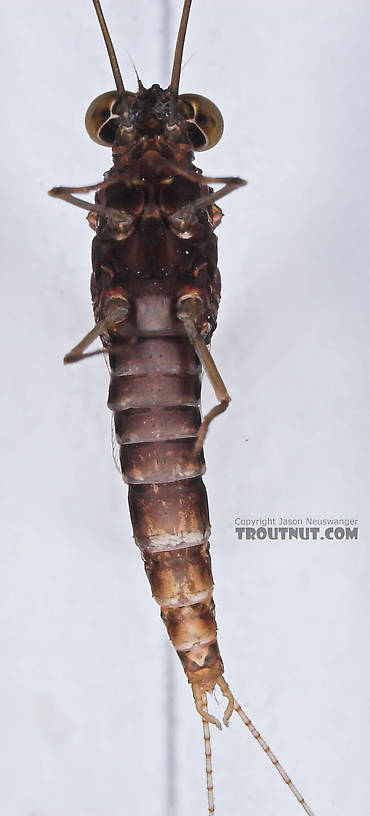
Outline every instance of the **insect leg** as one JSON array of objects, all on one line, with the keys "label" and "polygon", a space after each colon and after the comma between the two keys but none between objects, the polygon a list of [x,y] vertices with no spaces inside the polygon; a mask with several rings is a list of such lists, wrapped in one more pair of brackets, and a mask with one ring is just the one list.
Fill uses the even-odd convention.
[{"label": "insect leg", "polygon": [[190,295],[186,295],[179,298],[177,305],[177,315],[183,324],[187,335],[195,350],[200,360],[219,402],[220,403],[210,410],[203,419],[197,435],[197,440],[194,447],[194,454],[198,453],[201,449],[211,421],[217,416],[225,411],[231,399],[227,391],[226,387],[216,366],[211,354],[198,329],[196,323],[203,302],[197,297]]},{"label": "insect leg", "polygon": [[171,220],[175,219],[186,220],[190,216],[198,209],[207,208],[220,199],[242,186],[246,185],[247,181],[237,178],[231,177],[227,179],[221,178],[213,178],[215,179],[205,177],[203,180],[206,182],[211,181],[220,183],[225,182],[222,188],[218,191],[214,191],[208,194],[206,194],[180,208],[171,216]]},{"label": "insect leg", "polygon": [[203,182],[206,184],[213,183],[219,183],[223,185],[220,190],[209,192],[203,195],[179,208],[176,212],[171,215],[171,220],[176,228],[182,230],[186,229],[188,222],[191,221],[197,209],[207,208],[220,199],[242,186],[246,185],[247,181],[237,177],[222,177],[200,176],[176,165],[168,162],[169,167],[178,174],[192,181]]},{"label": "insect leg", "polygon": [[109,219],[109,220],[123,229],[128,229],[132,224],[132,217],[122,211],[107,207],[96,202],[88,202],[75,195],[75,193],[87,193],[94,190],[101,190],[113,184],[115,180],[111,179],[107,179],[106,181],[102,181],[95,184],[79,187],[56,187],[51,189],[48,194],[52,197],[61,199],[73,205],[91,212],[95,212]]},{"label": "insect leg", "polygon": [[82,340],[67,353],[64,358],[64,363],[67,364],[76,362],[89,355],[84,354],[85,350],[91,343],[105,332],[122,322],[126,319],[129,311],[129,304],[127,298],[117,292],[106,298],[104,306],[104,315],[102,319],[98,321],[94,327],[82,338]]}]

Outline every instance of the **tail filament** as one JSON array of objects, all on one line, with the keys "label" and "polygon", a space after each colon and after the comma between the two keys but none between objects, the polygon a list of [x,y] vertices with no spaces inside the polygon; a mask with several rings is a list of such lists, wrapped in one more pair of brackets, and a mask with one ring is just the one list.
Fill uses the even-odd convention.
[{"label": "tail filament", "polygon": [[[212,758],[209,723],[207,719],[203,719],[203,730],[205,754],[206,766],[207,795],[208,797],[208,810],[209,816],[213,816],[215,811],[214,806],[213,786],[212,767]],[[207,713],[207,701],[206,692],[202,691],[202,703],[205,710]]]},{"label": "tail filament", "polygon": [[[232,712],[235,710],[270,760],[301,806],[309,816],[315,816],[313,812],[298,789],[293,783],[289,776],[268,745],[245,712],[234,697],[225,679],[222,677],[217,680],[217,684],[222,692],[223,696],[227,698],[228,702],[223,718],[224,725],[228,726]],[[212,715],[208,713],[206,691],[199,684],[192,684],[192,688],[196,707],[202,718],[206,760],[206,766],[209,816],[214,816],[214,807],[212,773],[210,736],[209,725],[211,722],[221,729],[221,723]]]}]

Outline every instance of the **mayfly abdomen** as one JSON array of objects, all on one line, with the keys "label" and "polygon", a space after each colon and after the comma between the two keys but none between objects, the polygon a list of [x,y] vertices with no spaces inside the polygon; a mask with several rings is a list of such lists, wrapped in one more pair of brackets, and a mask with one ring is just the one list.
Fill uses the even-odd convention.
[{"label": "mayfly abdomen", "polygon": [[[141,552],[154,597],[158,604],[170,638],[178,653],[190,682],[201,682],[206,687],[213,687],[216,678],[222,675],[223,667],[217,643],[213,599],[213,583],[208,543],[210,528],[206,490],[201,477],[205,470],[203,450],[193,455],[193,450],[201,422],[200,407],[201,364],[178,320],[171,326],[170,305],[165,296],[166,284],[157,280],[151,284],[140,281],[141,314],[136,308],[134,322],[135,336],[114,339],[110,355],[111,375],[108,404],[113,412],[123,477],[129,486],[129,505],[135,541]],[[151,336],[140,335],[140,331],[148,331],[145,302],[150,302]],[[173,335],[160,335],[161,330],[172,331]],[[153,313],[157,314],[157,325],[153,325]],[[152,302],[158,296],[157,310]]]}]

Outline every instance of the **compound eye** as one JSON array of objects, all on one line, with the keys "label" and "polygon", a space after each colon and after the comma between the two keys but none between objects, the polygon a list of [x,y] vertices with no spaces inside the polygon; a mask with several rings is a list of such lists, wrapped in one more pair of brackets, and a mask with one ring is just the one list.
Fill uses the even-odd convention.
[{"label": "compound eye", "polygon": [[221,138],[223,131],[223,118],[221,113],[215,104],[209,98],[196,94],[181,94],[178,99],[178,111],[186,120],[189,137],[193,145],[195,150],[200,151],[208,150],[216,145]]},{"label": "compound eye", "polygon": [[107,146],[112,146],[114,141],[116,129],[118,122],[117,102],[118,98],[118,91],[110,91],[100,95],[92,101],[87,110],[85,118],[85,123],[86,129],[91,139],[99,144]]},{"label": "compound eye", "polygon": [[[106,146],[112,146],[114,142],[119,118],[118,99],[118,93],[116,89],[99,95],[89,106],[85,117],[85,125],[88,133],[92,140],[99,144]],[[127,97],[131,98],[135,96],[132,92],[126,92]]]}]

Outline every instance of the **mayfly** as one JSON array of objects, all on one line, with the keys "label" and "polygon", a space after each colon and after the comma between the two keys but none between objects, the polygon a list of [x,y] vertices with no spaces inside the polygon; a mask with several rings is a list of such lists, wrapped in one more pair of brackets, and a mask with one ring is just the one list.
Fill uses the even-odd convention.
[{"label": "mayfly", "polygon": [[[111,372],[108,406],[113,413],[122,474],[128,486],[128,499],[135,540],[141,552],[152,592],[161,609],[161,615],[191,687],[195,705],[203,721],[209,816],[214,813],[210,734],[210,723],[221,729],[221,722],[208,711],[207,696],[217,685],[227,702],[222,722],[227,726],[234,710],[238,713],[308,815],[314,814],[260,734],[236,700],[224,676],[224,668],[218,645],[209,544],[210,528],[207,497],[202,477],[205,471],[203,444],[210,422],[227,408],[230,398],[210,352],[210,340],[215,329],[220,298],[220,279],[217,263],[217,241],[214,232],[223,215],[216,202],[247,182],[235,177],[206,177],[193,164],[193,151],[211,149],[221,138],[223,127],[222,115],[214,103],[199,94],[178,94],[185,37],[192,0],[184,0],[169,86],[163,90],[157,83],[146,89],[139,78],[137,93],[126,90],[99,0],[93,0],[117,88],[94,99],[85,115],[88,133],[97,143],[112,147],[113,165],[102,181],[89,186],[52,188],[50,194],[88,211],[88,222],[95,232],[91,286],[95,321],[93,329],[64,357],[70,364],[97,352],[85,351],[100,336]],[[200,411],[201,370],[206,372],[218,402],[202,419]],[[96,190],[94,204],[78,196]],[[216,193],[209,184],[222,184]]]}]

